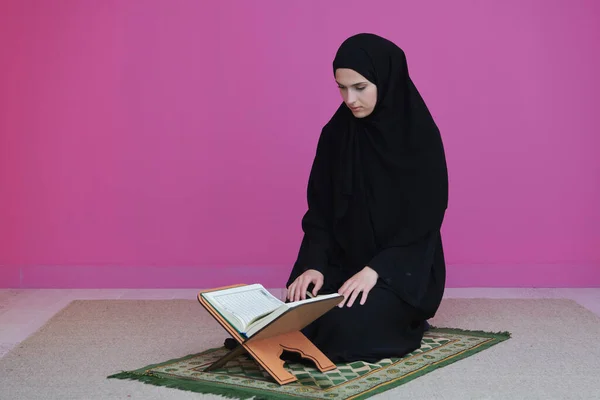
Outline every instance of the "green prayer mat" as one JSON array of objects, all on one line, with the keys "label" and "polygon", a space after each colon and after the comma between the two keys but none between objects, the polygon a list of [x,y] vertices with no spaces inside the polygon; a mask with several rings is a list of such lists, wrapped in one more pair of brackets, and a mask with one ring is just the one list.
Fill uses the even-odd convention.
[{"label": "green prayer mat", "polygon": [[210,393],[236,399],[272,400],[285,399],[365,399],[376,394],[389,390],[434,370],[475,354],[509,338],[510,334],[506,332],[494,333],[432,327],[423,337],[421,348],[401,358],[383,359],[376,363],[358,362],[337,365],[337,369],[323,373],[315,367],[294,363],[286,363],[286,368],[299,380],[282,386],[278,384],[255,362],[244,355],[230,361],[223,367],[210,372],[204,372],[205,368],[229,352],[224,347],[216,348],[199,353],[149,366],[133,371],[118,373],[107,378],[131,379],[151,384],[201,393]]}]

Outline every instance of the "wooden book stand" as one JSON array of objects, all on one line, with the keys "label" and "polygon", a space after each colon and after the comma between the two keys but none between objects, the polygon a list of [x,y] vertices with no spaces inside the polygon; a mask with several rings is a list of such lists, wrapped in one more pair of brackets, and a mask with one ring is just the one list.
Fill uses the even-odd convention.
[{"label": "wooden book stand", "polygon": [[299,353],[302,357],[312,360],[322,373],[337,368],[300,330],[337,305],[342,299],[334,298],[318,302],[308,303],[297,307],[283,314],[249,338],[245,338],[220,315],[201,295],[203,293],[246,285],[234,285],[200,292],[197,297],[200,303],[231,335],[240,345],[209,366],[205,371],[209,371],[219,368],[231,360],[247,352],[281,385],[296,381],[296,377],[284,368],[284,362],[280,357],[284,350]]}]

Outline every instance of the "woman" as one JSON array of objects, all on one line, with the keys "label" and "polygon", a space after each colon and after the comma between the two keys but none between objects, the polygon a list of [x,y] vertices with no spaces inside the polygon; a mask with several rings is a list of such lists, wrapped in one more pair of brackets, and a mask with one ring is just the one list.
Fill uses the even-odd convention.
[{"label": "woman", "polygon": [[344,295],[344,301],[302,331],[332,362],[375,361],[390,357],[400,357],[420,347],[427,319],[435,314],[441,301],[445,283],[445,265],[440,232],[448,200],[448,180],[444,151],[438,128],[409,76],[406,59],[402,50],[390,41],[372,34],[359,34],[349,38],[340,46],[333,63],[334,75],[343,99],[341,106],[322,130],[308,183],[308,210],[302,220],[304,235],[296,262],[287,283],[289,302],[304,299],[309,289],[313,294],[338,292]]}]

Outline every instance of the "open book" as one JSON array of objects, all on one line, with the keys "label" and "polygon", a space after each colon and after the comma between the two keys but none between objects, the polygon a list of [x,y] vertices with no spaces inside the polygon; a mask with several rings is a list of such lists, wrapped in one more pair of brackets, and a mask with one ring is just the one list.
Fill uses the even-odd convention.
[{"label": "open book", "polygon": [[241,334],[248,338],[256,333],[276,319],[290,310],[308,303],[316,302],[339,297],[340,302],[344,297],[337,293],[322,295],[294,302],[286,303],[274,296],[259,284],[253,284],[243,286],[201,293],[202,297]]}]

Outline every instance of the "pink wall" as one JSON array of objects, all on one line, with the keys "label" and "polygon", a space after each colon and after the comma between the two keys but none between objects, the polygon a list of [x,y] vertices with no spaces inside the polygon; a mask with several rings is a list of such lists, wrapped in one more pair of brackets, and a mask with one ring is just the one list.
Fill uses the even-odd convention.
[{"label": "pink wall", "polygon": [[379,1],[376,8],[361,1],[157,1],[4,1],[0,3],[0,242],[0,287],[206,287],[228,283],[259,281],[271,287],[282,286],[295,257],[301,236],[300,219],[305,209],[305,185],[320,129],[340,102],[332,76],[331,60],[342,39],[361,30],[388,36],[406,50],[411,73],[443,132],[450,171],[451,201],[444,230],[449,286],[600,286],[600,142],[598,131],[600,6],[595,0],[427,1]]}]

